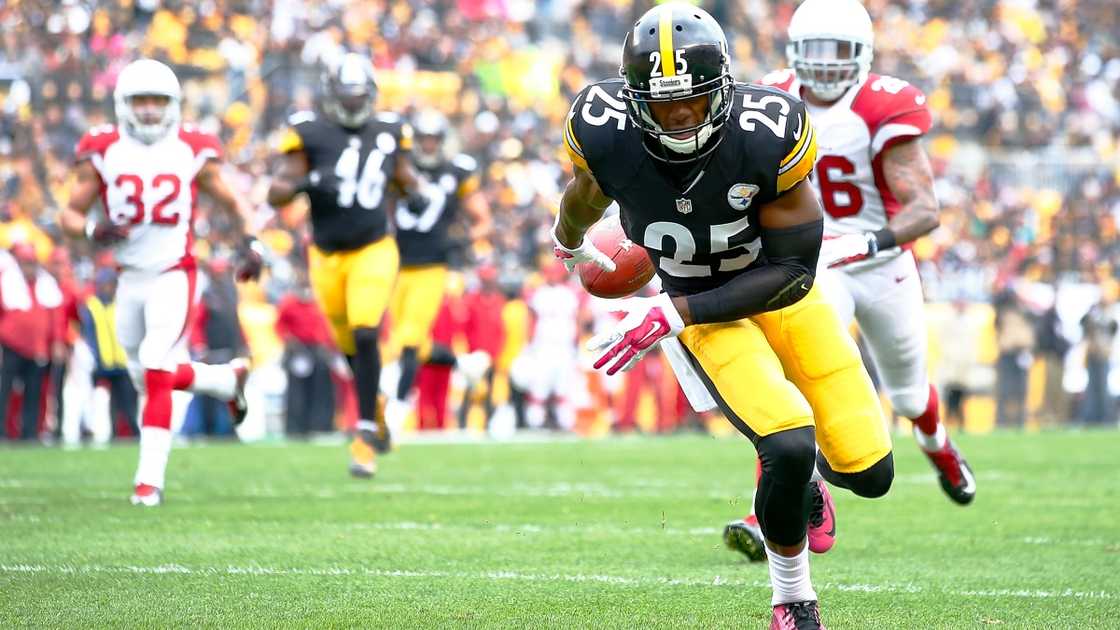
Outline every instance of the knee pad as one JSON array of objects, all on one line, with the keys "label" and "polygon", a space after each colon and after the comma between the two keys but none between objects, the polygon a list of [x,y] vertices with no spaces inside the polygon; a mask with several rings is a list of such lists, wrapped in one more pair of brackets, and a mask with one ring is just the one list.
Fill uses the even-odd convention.
[{"label": "knee pad", "polygon": [[848,489],[857,495],[866,498],[876,498],[884,496],[889,490],[892,484],[894,475],[893,453],[889,452],[870,467],[862,471],[851,473],[840,473],[832,470],[823,456],[818,454],[817,466],[821,473],[828,481],[834,485]]},{"label": "knee pad", "polygon": [[758,440],[756,447],[764,475],[770,474],[786,483],[808,483],[811,477],[816,454],[815,431],[811,426],[782,431],[764,437]]},{"label": "knee pad", "polygon": [[811,478],[815,459],[815,433],[812,427],[802,427],[773,434],[760,439],[756,445],[763,472],[756,491],[755,502],[755,512],[766,538],[779,545],[792,546],[800,543],[806,537],[810,507],[809,496],[809,482]]}]

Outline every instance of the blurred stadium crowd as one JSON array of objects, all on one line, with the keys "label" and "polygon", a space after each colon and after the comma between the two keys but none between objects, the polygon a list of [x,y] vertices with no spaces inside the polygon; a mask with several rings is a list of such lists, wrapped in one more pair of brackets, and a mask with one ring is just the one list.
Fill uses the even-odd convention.
[{"label": "blurred stadium crowd", "polygon": [[[233,179],[258,209],[257,219],[274,257],[265,282],[235,289],[229,275],[229,227],[199,212],[199,249],[212,279],[191,348],[204,358],[251,352],[257,366],[257,390],[270,417],[298,407],[290,432],[329,430],[351,404],[344,370],[315,314],[305,277],[306,207],[270,208],[265,202],[271,152],[289,114],[314,107],[320,66],[348,50],[369,54],[379,72],[379,109],[409,114],[422,107],[440,108],[454,123],[448,148],[477,158],[494,221],[492,237],[472,243],[463,238],[453,260],[459,269],[434,334],[494,355],[497,375],[490,393],[460,392],[448,373],[421,376],[421,425],[453,424],[457,406],[443,405],[450,382],[454,400],[481,401],[461,408],[461,421],[477,426],[496,409],[525,421],[519,392],[532,389],[532,378],[516,375],[523,347],[532,347],[532,288],[545,281],[538,272],[551,255],[547,231],[569,171],[558,133],[571,97],[589,81],[616,74],[623,35],[645,4],[611,0],[389,0],[362,2],[283,0],[104,0],[9,0],[0,7],[0,248],[30,242],[38,258],[76,300],[71,318],[81,322],[81,300],[97,282],[110,282],[111,265],[84,246],[63,243],[52,218],[67,196],[67,176],[75,144],[87,128],[112,120],[112,90],[118,70],[135,57],[152,56],[172,64],[184,86],[184,118],[221,134]],[[1008,425],[1069,420],[1115,423],[1113,360],[1120,274],[1120,52],[1118,11],[1111,0],[868,0],[878,24],[874,70],[904,78],[924,89],[939,121],[927,144],[936,170],[943,226],[915,246],[930,303],[937,380],[951,392],[980,394],[974,413]],[[685,409],[666,367],[657,359],[622,382],[560,387],[551,421],[593,432],[598,427],[672,429]],[[794,1],[703,2],[729,34],[737,78],[752,81],[784,65],[785,32]],[[54,334],[45,357],[33,357],[46,378],[42,416],[52,417],[52,398],[79,327]],[[195,406],[187,420],[196,431],[229,431]],[[607,314],[593,302],[579,320],[586,330]],[[281,384],[306,379],[296,399]],[[8,413],[7,436],[21,434],[14,413]],[[961,344],[937,343],[943,329]],[[325,399],[332,405],[323,412],[311,408]]]}]

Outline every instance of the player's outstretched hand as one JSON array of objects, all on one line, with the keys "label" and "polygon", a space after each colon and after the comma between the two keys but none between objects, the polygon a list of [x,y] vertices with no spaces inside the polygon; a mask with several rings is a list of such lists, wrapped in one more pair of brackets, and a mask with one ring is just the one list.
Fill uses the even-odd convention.
[{"label": "player's outstretched hand", "polygon": [[247,236],[244,241],[238,253],[238,260],[236,272],[236,280],[243,282],[258,279],[262,272],[264,265],[264,246],[259,240],[251,236]]},{"label": "player's outstretched hand", "polygon": [[112,245],[128,238],[129,228],[126,226],[122,226],[103,221],[92,221],[86,224],[86,235],[89,240],[99,245],[104,246]]},{"label": "player's outstretched hand", "polygon": [[608,272],[613,272],[616,268],[614,261],[608,256],[598,249],[585,237],[577,248],[567,248],[560,242],[553,230],[552,235],[554,246],[554,254],[565,266],[570,273],[574,270],[576,266],[582,263],[591,263]]},{"label": "player's outstretched hand", "polygon": [[602,369],[610,363],[605,372],[609,375],[628,370],[634,366],[645,354],[662,340],[678,336],[685,327],[683,320],[667,293],[662,293],[652,297],[638,297],[621,300],[614,311],[627,313],[611,330],[594,337],[587,344],[587,350],[600,354],[594,364],[594,369]]},{"label": "player's outstretched hand", "polygon": [[819,257],[820,265],[830,268],[835,268],[869,258],[877,253],[877,242],[874,234],[866,233],[846,234],[834,237],[827,237],[823,240]]}]

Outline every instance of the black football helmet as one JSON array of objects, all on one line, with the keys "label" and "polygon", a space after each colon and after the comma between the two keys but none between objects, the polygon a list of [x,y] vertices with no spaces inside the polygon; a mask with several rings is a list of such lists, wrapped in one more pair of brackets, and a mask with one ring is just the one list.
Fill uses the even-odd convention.
[{"label": "black football helmet", "polygon": [[[631,122],[646,134],[644,147],[655,159],[670,163],[690,163],[709,155],[722,140],[723,126],[731,112],[734,81],[731,75],[727,41],[722,29],[713,17],[699,7],[677,2],[671,2],[654,7],[641,16],[627,35],[623,45],[623,61],[619,74],[626,80],[622,93]],[[704,95],[708,98],[707,117],[702,123],[691,128],[667,131],[658,124],[649,107],[650,102],[685,100]],[[676,138],[686,134],[691,134],[688,138]]]},{"label": "black football helmet", "polygon": [[322,99],[322,108],[327,117],[344,127],[355,129],[364,125],[373,114],[377,90],[372,63],[364,56],[354,53],[347,53],[324,71],[321,77]]}]

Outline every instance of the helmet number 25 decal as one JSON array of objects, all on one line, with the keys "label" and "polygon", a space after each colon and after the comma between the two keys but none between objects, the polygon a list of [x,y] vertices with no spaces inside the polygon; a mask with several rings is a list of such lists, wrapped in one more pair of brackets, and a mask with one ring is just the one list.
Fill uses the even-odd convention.
[{"label": "helmet number 25 decal", "polygon": [[358,172],[361,156],[361,138],[352,137],[349,146],[340,154],[334,173],[338,180],[338,189],[337,206],[344,208],[353,207],[356,199],[358,205],[367,210],[376,209],[381,201],[387,177],[382,168],[386,155],[377,148],[371,150],[360,176]]},{"label": "helmet number 25 decal", "polygon": [[[662,60],[660,51],[652,51],[649,58],[652,68],[649,76],[652,78],[662,77]],[[687,60],[683,57],[684,49],[676,49],[674,54],[675,58],[676,74],[680,75],[686,73],[688,68]]]},{"label": "helmet number 25 decal", "polygon": [[[790,111],[789,101],[776,95],[765,95],[756,101],[750,93],[744,94],[743,103],[744,109],[739,118],[739,122],[742,128],[749,132],[754,132],[756,128],[755,123],[760,123],[772,132],[778,139],[784,139],[787,117]],[[778,105],[776,119],[772,118],[769,107],[774,104]]]},{"label": "helmet number 25 decal", "polygon": [[[673,242],[673,253],[672,257],[664,255],[660,256],[659,267],[667,273],[676,277],[708,277],[714,274],[711,265],[691,263],[697,251],[696,241],[691,231],[683,225],[666,221],[653,222],[646,228],[643,238],[643,244],[645,248],[665,252],[664,239],[667,238]],[[743,235],[750,226],[748,217],[744,216],[737,221],[710,226],[710,251],[712,255],[739,250],[744,250],[734,257],[719,260],[719,272],[729,272],[746,268],[757,258],[761,250],[761,241],[757,238],[743,243]]]},{"label": "helmet number 25 decal", "polygon": [[[599,86],[594,84],[587,95],[581,113],[584,120],[594,126],[602,126],[613,120],[618,131],[624,131],[627,122],[626,107],[622,101],[610,95]],[[596,114],[592,113],[592,101],[599,99],[605,102],[602,111]]]}]

